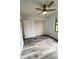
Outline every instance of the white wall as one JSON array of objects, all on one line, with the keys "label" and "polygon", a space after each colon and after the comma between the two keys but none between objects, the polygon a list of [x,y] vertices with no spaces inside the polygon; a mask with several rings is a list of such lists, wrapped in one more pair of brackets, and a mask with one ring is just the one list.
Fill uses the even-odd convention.
[{"label": "white wall", "polygon": [[[36,18],[36,17],[32,18],[31,17],[23,19],[24,20],[24,26],[25,27],[24,30],[25,30],[25,38],[34,37],[34,36],[37,36],[39,34],[39,35],[46,34],[56,38],[56,39],[58,39],[58,33],[57,32],[54,32],[54,19],[55,19],[56,15],[53,16],[51,16],[47,18],[38,18],[38,17]],[[37,31],[34,29],[34,26],[35,24],[34,23],[35,21],[42,21],[43,22],[43,26],[42,27],[43,27],[43,29],[42,32],[40,31],[40,27],[38,27],[38,31]],[[29,29],[27,29],[27,23],[26,20],[28,20],[28,22],[30,21],[31,25],[28,25]],[[28,32],[29,34],[27,35],[27,33],[26,32]],[[35,33],[38,33],[38,34]],[[32,25],[32,26],[31,26]],[[39,32],[39,33],[38,32]]]},{"label": "white wall", "polygon": [[20,50],[22,50],[24,44],[23,40],[22,31],[22,27],[20,22]]},{"label": "white wall", "polygon": [[54,27],[55,23],[54,20],[56,16],[51,16],[48,18],[46,18],[45,25],[45,34],[47,34],[57,39],[58,39],[58,33],[56,32],[54,32]]}]

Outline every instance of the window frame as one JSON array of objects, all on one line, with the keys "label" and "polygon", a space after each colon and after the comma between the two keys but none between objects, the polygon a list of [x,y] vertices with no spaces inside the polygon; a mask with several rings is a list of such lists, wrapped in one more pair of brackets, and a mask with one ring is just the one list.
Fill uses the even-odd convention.
[{"label": "window frame", "polygon": [[56,29],[56,26],[58,26],[57,22],[58,24],[58,17],[55,17],[55,26],[54,25],[55,28],[54,31],[57,32],[58,32],[58,30],[56,31],[57,27]]}]

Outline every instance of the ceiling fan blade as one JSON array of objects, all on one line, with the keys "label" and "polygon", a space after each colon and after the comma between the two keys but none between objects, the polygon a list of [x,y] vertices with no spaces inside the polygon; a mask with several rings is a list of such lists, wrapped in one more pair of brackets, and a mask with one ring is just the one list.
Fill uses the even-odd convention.
[{"label": "ceiling fan blade", "polygon": [[42,11],[42,9],[38,8],[35,9],[38,10]]},{"label": "ceiling fan blade", "polygon": [[48,6],[49,7],[55,2],[53,1],[51,1]]},{"label": "ceiling fan blade", "polygon": [[50,10],[46,10],[49,11],[55,11],[57,9],[48,9]]}]

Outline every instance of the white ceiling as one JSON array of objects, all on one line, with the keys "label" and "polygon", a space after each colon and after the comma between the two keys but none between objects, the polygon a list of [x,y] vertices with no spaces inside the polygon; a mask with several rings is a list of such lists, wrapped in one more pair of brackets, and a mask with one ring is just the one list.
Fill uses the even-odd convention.
[{"label": "white ceiling", "polygon": [[20,0],[20,16],[25,17],[31,17],[29,16],[33,17],[31,16],[38,17],[36,16],[41,17],[45,17],[49,16],[53,14],[53,15],[57,13],[58,11],[58,0],[53,0],[54,1],[54,4],[48,9],[52,9],[55,8],[57,10],[55,11],[51,11],[47,13],[49,14],[45,15],[36,15],[41,12],[40,11],[35,9],[36,8],[42,8],[42,5],[47,4],[52,1],[52,0]]}]

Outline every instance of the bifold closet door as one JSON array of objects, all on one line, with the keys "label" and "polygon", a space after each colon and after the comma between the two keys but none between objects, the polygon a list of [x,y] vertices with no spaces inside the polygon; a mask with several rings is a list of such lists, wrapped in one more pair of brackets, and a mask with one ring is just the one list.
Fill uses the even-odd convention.
[{"label": "bifold closet door", "polygon": [[24,30],[25,38],[29,38],[40,35],[43,35],[44,29],[44,21],[38,20],[23,20]]},{"label": "bifold closet door", "polygon": [[29,20],[23,20],[24,28],[24,30],[25,38],[29,38],[33,36],[32,29],[32,22]]},{"label": "bifold closet door", "polygon": [[36,36],[41,35],[43,35],[44,29],[44,21],[40,20],[36,20],[35,22],[34,20],[34,24],[35,28],[34,27],[35,31],[35,34]]}]

